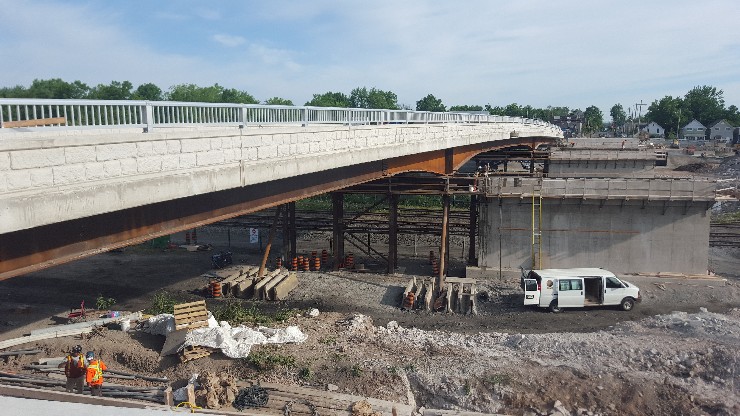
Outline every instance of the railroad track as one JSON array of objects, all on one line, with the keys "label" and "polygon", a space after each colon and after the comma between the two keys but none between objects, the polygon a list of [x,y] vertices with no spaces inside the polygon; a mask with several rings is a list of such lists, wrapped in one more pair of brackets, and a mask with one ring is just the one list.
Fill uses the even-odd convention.
[{"label": "railroad track", "polygon": [[709,243],[710,247],[740,247],[740,221],[732,221],[734,222],[720,223],[712,222],[710,225],[710,230]]}]

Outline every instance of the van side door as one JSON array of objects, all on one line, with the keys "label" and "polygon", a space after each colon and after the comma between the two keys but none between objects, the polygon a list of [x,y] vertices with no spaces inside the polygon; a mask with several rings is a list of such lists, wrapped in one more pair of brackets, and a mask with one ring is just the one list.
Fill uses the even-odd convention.
[{"label": "van side door", "polygon": [[537,281],[534,279],[524,279],[524,289],[525,293],[524,300],[524,305],[539,305],[540,301],[540,292]]},{"label": "van side door", "polygon": [[557,280],[558,300],[558,307],[583,307],[585,298],[584,293],[584,283],[583,278],[570,277],[568,278],[562,278]]},{"label": "van side door", "polygon": [[608,276],[603,279],[605,279],[604,286],[604,305],[619,305],[624,297],[625,296],[625,292],[623,283],[616,278]]}]

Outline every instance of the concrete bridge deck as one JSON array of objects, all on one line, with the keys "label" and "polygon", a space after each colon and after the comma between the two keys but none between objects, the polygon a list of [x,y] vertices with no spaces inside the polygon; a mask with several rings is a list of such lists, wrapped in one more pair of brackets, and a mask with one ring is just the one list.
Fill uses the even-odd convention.
[{"label": "concrete bridge deck", "polygon": [[[24,121],[23,128],[0,128],[0,278],[182,230],[411,170],[450,174],[475,155],[491,149],[519,145],[532,147],[552,142],[563,135],[557,127],[541,121],[495,116],[483,117],[457,113],[431,113],[406,111],[199,104],[187,103],[105,102],[0,99],[0,123]],[[51,117],[56,124],[42,124]]]}]

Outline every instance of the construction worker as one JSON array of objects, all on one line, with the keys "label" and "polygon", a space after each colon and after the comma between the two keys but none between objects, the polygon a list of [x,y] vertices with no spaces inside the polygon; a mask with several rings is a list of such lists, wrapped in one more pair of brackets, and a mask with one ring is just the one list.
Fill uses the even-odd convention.
[{"label": "construction worker", "polygon": [[84,383],[87,364],[85,358],[81,355],[82,351],[81,345],[75,345],[62,363],[58,364],[58,368],[64,368],[66,379],[66,391],[71,393],[76,389],[78,394],[83,394]]},{"label": "construction worker", "polygon": [[86,377],[86,381],[91,390],[91,395],[96,396],[102,396],[103,372],[108,368],[103,361],[99,359],[95,359],[95,355],[92,351],[86,352],[86,358],[88,362]]}]

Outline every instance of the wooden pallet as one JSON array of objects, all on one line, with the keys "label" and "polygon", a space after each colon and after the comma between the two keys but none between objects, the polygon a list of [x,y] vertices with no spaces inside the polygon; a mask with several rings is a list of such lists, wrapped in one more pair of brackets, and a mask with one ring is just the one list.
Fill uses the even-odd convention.
[{"label": "wooden pallet", "polygon": [[174,306],[175,327],[176,330],[183,329],[193,329],[203,327],[208,327],[208,313],[205,300],[188,303],[178,304]]},{"label": "wooden pallet", "polygon": [[212,353],[212,349],[207,347],[199,346],[187,346],[181,350],[179,355],[181,363],[208,356]]},{"label": "wooden pallet", "polygon": [[[177,331],[183,329],[189,331],[193,329],[204,327],[208,327],[208,313],[205,300],[174,305],[175,326]],[[199,346],[188,346],[179,352],[180,362],[185,362],[204,357],[210,355],[212,351],[210,348]]]}]

